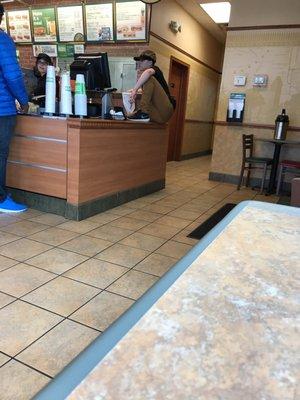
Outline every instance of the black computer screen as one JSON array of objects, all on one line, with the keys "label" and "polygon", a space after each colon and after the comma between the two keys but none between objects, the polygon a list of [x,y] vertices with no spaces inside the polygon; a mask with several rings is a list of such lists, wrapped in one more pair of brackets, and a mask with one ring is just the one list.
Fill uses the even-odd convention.
[{"label": "black computer screen", "polygon": [[111,86],[110,74],[107,53],[91,53],[89,54],[81,54],[75,56],[75,60],[70,67],[71,79],[76,79],[76,74],[84,74],[85,77],[86,89],[90,91],[97,90],[102,90],[106,88],[110,88]]}]

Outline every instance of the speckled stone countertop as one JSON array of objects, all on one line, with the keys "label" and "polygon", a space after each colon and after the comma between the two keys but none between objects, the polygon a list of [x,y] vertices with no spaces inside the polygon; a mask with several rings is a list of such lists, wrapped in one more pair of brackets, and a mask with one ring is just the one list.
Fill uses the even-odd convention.
[{"label": "speckled stone countertop", "polygon": [[229,224],[139,321],[104,358],[69,396],[67,400],[178,400],[295,400],[300,398],[300,392],[297,388],[300,342],[299,337],[299,286],[297,281],[300,259],[300,209],[290,216],[287,207],[272,205],[262,206],[250,202]]}]

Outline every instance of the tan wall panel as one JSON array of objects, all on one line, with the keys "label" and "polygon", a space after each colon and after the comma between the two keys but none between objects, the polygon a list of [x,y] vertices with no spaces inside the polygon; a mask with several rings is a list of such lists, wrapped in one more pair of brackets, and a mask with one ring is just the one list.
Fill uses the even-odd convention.
[{"label": "tan wall panel", "polygon": [[[151,30],[156,34],[160,36],[197,58],[215,68],[221,70],[223,54],[223,44],[220,43],[174,0],[164,0],[152,6],[152,17]],[[182,32],[175,34],[169,29],[169,24],[171,20],[180,21],[182,28]]]},{"label": "tan wall panel", "polygon": [[284,2],[281,0],[238,0],[231,1],[232,5],[231,15],[229,25],[230,27],[247,26],[281,25],[300,24],[300,0],[285,0]]},{"label": "tan wall panel", "polygon": [[185,140],[184,140],[182,148],[182,155],[186,155],[211,150],[212,146],[212,133],[213,125],[209,124],[192,122],[185,122],[184,136]]},{"label": "tan wall panel", "polygon": [[33,192],[56,197],[61,198],[66,198],[66,173],[59,172],[37,168],[16,164],[8,163],[7,178],[7,186]]},{"label": "tan wall panel", "polygon": [[9,159],[16,161],[21,161],[27,163],[31,163],[40,165],[45,166],[54,167],[62,169],[66,169],[67,161],[66,163],[67,151],[67,144],[65,143],[37,140],[28,139],[24,137],[15,136],[12,141],[10,146],[10,150]]}]

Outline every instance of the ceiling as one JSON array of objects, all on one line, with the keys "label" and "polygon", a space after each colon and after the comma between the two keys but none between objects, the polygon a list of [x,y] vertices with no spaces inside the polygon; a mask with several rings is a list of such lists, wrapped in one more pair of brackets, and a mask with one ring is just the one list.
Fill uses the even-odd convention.
[{"label": "ceiling", "polygon": [[[225,0],[175,0],[179,4],[191,15],[208,31],[221,43],[225,43],[226,37],[226,31],[225,26],[220,24],[216,24],[206,13],[199,5],[201,3],[205,3],[220,2]],[[228,0],[226,1],[232,1]]]}]

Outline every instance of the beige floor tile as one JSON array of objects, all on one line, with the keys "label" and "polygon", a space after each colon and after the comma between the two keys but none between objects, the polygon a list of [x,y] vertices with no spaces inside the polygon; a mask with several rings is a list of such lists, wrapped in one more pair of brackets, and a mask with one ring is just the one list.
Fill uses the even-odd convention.
[{"label": "beige floor tile", "polygon": [[199,216],[201,213],[202,212],[198,212],[187,210],[183,208],[179,208],[169,213],[168,216],[174,216],[172,217],[182,218],[186,220],[192,221],[199,217]]},{"label": "beige floor tile", "polygon": [[0,350],[6,354],[12,356],[16,355],[62,320],[62,318],[54,314],[34,306],[18,300],[8,305],[0,310],[1,331],[0,340]]},{"label": "beige floor tile", "polygon": [[0,255],[0,271],[4,270],[18,263],[17,262],[17,261]]},{"label": "beige floor tile", "polygon": [[135,231],[140,229],[149,223],[149,222],[128,217],[120,217],[120,218],[116,220],[111,222],[110,225],[113,226],[128,229]]},{"label": "beige floor tile", "polygon": [[121,217],[119,215],[108,212],[103,212],[105,213],[100,213],[86,219],[85,221],[89,221],[97,223],[100,226],[119,218]]},{"label": "beige floor tile", "polygon": [[[15,298],[6,294],[0,292],[0,308],[1,308],[11,303],[16,300]],[[1,280],[1,275],[0,278]]]},{"label": "beige floor tile", "polygon": [[78,236],[78,233],[67,231],[63,229],[60,229],[56,227],[52,227],[43,231],[30,236],[28,238],[39,242],[54,246],[57,246],[72,239],[77,236]]},{"label": "beige floor tile", "polygon": [[62,277],[58,277],[58,278],[46,284],[27,295],[23,298],[28,302],[57,313],[61,315],[67,316],[88,301],[100,291],[100,290],[72,280]]},{"label": "beige floor tile", "polygon": [[120,216],[124,216],[132,213],[135,209],[133,208],[127,207],[124,205],[116,207],[115,207],[109,210],[110,213],[116,215],[120,217]]},{"label": "beige floor tile", "polygon": [[29,400],[51,380],[44,375],[16,361],[12,360],[3,366],[0,370],[0,392],[1,400]]},{"label": "beige floor tile", "polygon": [[2,231],[21,236],[27,236],[43,230],[48,228],[48,226],[43,224],[38,223],[26,220],[22,220],[24,221],[17,222],[1,228]]},{"label": "beige floor tile", "polygon": [[120,278],[107,289],[108,291],[128,297],[136,300],[146,292],[158,279],[157,277],[137,271],[131,270]]},{"label": "beige floor tile", "polygon": [[18,222],[21,220],[16,216],[10,215],[2,213],[0,213],[0,228],[16,222]]},{"label": "beige floor tile", "polygon": [[165,239],[169,239],[179,232],[182,228],[178,228],[161,224],[157,222],[148,225],[141,229],[139,232],[140,233],[146,234],[158,237]]},{"label": "beige floor tile", "polygon": [[134,232],[135,231],[131,230],[114,226],[113,226],[109,224],[102,226],[88,233],[88,236],[94,237],[112,242],[116,242],[128,236]]},{"label": "beige floor tile", "polygon": [[45,244],[40,243],[24,238],[5,245],[0,248],[0,254],[7,257],[15,259],[19,261],[24,261],[34,256],[42,253],[50,249],[51,247]]},{"label": "beige floor tile", "polygon": [[148,235],[137,232],[134,233],[120,242],[122,244],[149,251],[153,251],[160,247],[166,240],[164,239]]},{"label": "beige floor tile", "polygon": [[18,214],[18,218],[23,219],[28,219],[41,215],[46,214],[42,211],[31,208],[30,208],[25,212],[23,212]]},{"label": "beige floor tile", "polygon": [[69,220],[67,220],[67,219],[62,216],[54,214],[48,213],[43,213],[43,214],[30,218],[30,221],[36,222],[51,226],[55,226],[63,223]]},{"label": "beige floor tile", "polygon": [[81,325],[73,321],[65,320],[17,356],[16,359],[22,361],[28,365],[44,373],[53,377],[59,372],[95,339],[99,334],[99,332],[87,327]]},{"label": "beige floor tile", "polygon": [[95,256],[96,258],[116,264],[131,268],[143,259],[150,254],[149,252],[144,250],[131,247],[119,244],[116,244],[103,251]]},{"label": "beige floor tile", "polygon": [[127,202],[121,207],[125,207],[130,208],[134,210],[138,209],[142,209],[144,207],[149,203],[144,200],[144,197]]},{"label": "beige floor tile", "polygon": [[61,274],[72,268],[77,265],[87,260],[89,257],[85,256],[58,248],[54,248],[41,254],[26,261],[26,263],[48,271],[53,272],[57,274]]},{"label": "beige floor tile", "polygon": [[155,252],[156,253],[176,258],[181,259],[193,246],[173,241],[169,241],[166,243]]},{"label": "beige floor tile", "polygon": [[0,246],[2,246],[9,243],[13,242],[21,238],[20,237],[20,236],[15,235],[1,231],[0,234]]},{"label": "beige floor tile", "polygon": [[173,208],[171,207],[164,206],[153,203],[144,207],[143,210],[148,211],[149,211],[162,214],[167,214],[173,210]]},{"label": "beige floor tile", "polygon": [[[188,229],[183,231],[182,231],[172,238],[172,240],[182,243],[184,243],[192,246],[196,245],[199,241],[198,239],[189,238],[188,235],[195,229]],[[200,225],[200,223],[196,223],[199,225]]]},{"label": "beige floor tile", "polygon": [[111,242],[96,238],[94,238],[87,236],[80,236],[78,237],[73,239],[59,246],[61,248],[67,250],[73,251],[80,254],[92,257],[103,250],[112,245],[112,243]]},{"label": "beige floor tile", "polygon": [[70,318],[94,328],[103,331],[107,328],[135,302],[131,300],[111,293],[105,292],[102,292],[87,304],[79,310],[73,314]]},{"label": "beige floor tile", "polygon": [[164,216],[155,222],[169,226],[180,228],[182,229],[189,225],[191,221],[186,219],[178,218],[170,216]]},{"label": "beige floor tile", "polygon": [[123,267],[110,263],[93,258],[65,273],[64,275],[78,281],[98,287],[104,289],[113,282],[126,272],[128,271],[128,268]]},{"label": "beige floor tile", "polygon": [[154,253],[150,255],[145,259],[134,267],[134,269],[139,271],[144,272],[155,275],[160,277],[166,273],[170,268],[176,264],[178,260],[174,258],[169,257]]},{"label": "beige floor tile", "polygon": [[145,221],[152,222],[161,217],[161,214],[154,212],[141,210],[137,210],[130,214],[130,218],[134,218]]},{"label": "beige floor tile", "polygon": [[[0,367],[2,366],[11,359],[11,358],[2,353],[0,353]],[[1,377],[1,373],[0,371],[0,375]],[[1,397],[1,393],[0,391],[0,395]]]},{"label": "beige floor tile", "polygon": [[0,273],[0,290],[8,294],[16,297],[20,297],[50,280],[56,277],[56,275],[34,267],[22,263],[14,266],[1,272]]},{"label": "beige floor tile", "polygon": [[69,221],[59,225],[59,228],[74,232],[81,233],[79,234],[84,234],[99,227],[99,224],[95,222],[83,220],[81,221]]}]

